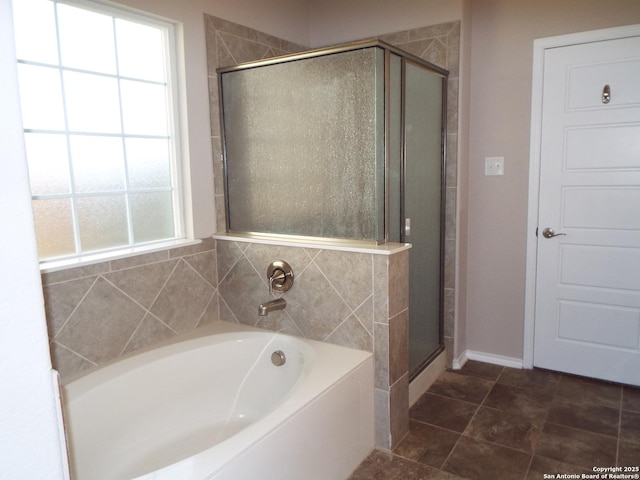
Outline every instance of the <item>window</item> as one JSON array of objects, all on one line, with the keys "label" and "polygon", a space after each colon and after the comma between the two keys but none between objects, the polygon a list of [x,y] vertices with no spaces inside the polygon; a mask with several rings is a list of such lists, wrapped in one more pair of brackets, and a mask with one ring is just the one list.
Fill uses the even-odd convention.
[{"label": "window", "polygon": [[13,0],[19,79],[26,146],[38,247],[41,261],[76,258],[88,254],[126,248],[182,238],[183,233],[179,182],[178,133],[173,68],[173,25],[97,3],[47,0]]}]

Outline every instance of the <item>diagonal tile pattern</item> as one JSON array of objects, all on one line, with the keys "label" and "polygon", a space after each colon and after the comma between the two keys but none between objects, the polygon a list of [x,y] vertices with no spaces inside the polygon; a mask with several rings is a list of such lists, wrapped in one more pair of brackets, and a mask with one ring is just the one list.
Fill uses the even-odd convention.
[{"label": "diagonal tile pattern", "polygon": [[593,478],[595,466],[640,467],[640,388],[620,385],[542,370],[520,370],[470,361],[460,371],[445,371],[426,393],[411,408],[409,434],[390,452],[374,451],[353,474],[349,480],[369,478],[380,480],[400,479],[463,478],[471,480],[530,480],[548,478]]},{"label": "diagonal tile pattern", "polygon": [[43,274],[43,289],[49,329],[53,365],[65,379],[75,376],[92,367],[109,362],[123,355],[192,329],[203,322],[219,318],[217,294],[217,272],[215,242],[210,238],[197,245],[105,262],[89,266]]},{"label": "diagonal tile pattern", "polygon": [[[372,351],[373,347],[372,316],[373,268],[371,255],[302,248],[281,247],[251,243],[245,244],[229,241],[222,241],[218,243],[219,267],[219,295],[226,308],[228,317],[222,319],[279,330],[284,328],[307,338],[361,348]],[[268,265],[275,260],[286,260],[291,266],[295,276],[294,287],[283,295],[288,303],[284,311],[274,312],[266,318],[259,317],[257,310],[258,305],[273,298],[269,293],[266,273]]]}]

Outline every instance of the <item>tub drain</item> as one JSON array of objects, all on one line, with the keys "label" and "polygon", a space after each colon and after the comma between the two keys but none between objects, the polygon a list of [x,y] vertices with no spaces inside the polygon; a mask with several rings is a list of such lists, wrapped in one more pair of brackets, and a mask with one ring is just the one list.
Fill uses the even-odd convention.
[{"label": "tub drain", "polygon": [[276,366],[280,366],[284,365],[286,361],[286,357],[284,353],[280,350],[279,350],[272,352],[271,359],[272,363]]}]

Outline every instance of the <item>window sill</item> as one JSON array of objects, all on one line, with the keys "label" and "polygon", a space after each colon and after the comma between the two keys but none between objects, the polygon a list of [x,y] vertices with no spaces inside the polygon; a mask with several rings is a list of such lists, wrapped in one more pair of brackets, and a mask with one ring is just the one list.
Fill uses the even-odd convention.
[{"label": "window sill", "polygon": [[40,269],[41,273],[48,273],[105,262],[156,252],[203,243],[201,239],[180,239],[146,245],[84,255],[70,259],[46,261],[40,262]]}]

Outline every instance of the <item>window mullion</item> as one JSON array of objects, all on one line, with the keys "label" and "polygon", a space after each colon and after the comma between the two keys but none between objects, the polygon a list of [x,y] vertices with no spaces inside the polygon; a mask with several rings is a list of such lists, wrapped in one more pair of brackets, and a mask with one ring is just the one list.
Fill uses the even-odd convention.
[{"label": "window mullion", "polygon": [[62,58],[62,52],[60,36],[60,31],[58,15],[58,2],[54,0],[54,13],[56,37],[58,57],[58,67],[61,85],[61,89],[65,135],[66,141],[68,165],[69,177],[69,186],[70,190],[69,199],[71,203],[71,210],[74,240],[75,246],[75,254],[78,255],[82,252],[82,248],[80,230],[76,200],[76,193],[74,173],[72,157],[71,143],[67,108],[66,93]]},{"label": "window mullion", "polygon": [[117,19],[112,17],[113,34],[114,38],[115,60],[118,93],[118,97],[120,117],[120,125],[124,167],[124,179],[125,199],[129,245],[133,245],[134,243],[133,223],[131,202],[129,184],[129,172],[127,158],[127,153],[125,137],[121,81],[119,61],[118,43],[116,23]]}]

